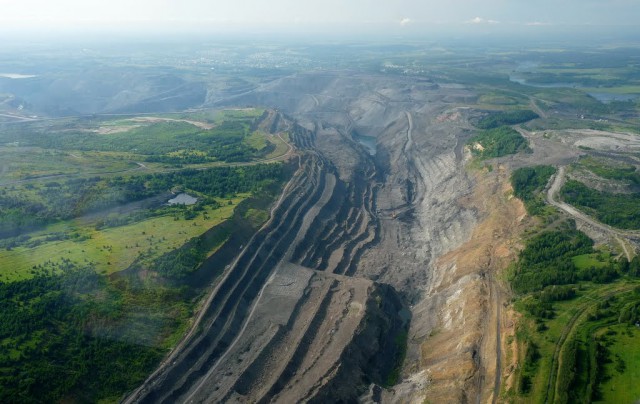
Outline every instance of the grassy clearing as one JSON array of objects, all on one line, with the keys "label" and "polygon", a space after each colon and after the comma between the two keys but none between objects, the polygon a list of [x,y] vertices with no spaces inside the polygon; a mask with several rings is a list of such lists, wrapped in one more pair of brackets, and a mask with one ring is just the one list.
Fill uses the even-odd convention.
[{"label": "grassy clearing", "polygon": [[289,149],[287,142],[289,142],[288,134],[282,134],[282,139],[278,136],[271,136],[269,139],[270,142],[276,145],[275,149],[270,153],[266,157],[266,159],[273,159],[285,155]]},{"label": "grassy clearing", "polygon": [[267,147],[268,142],[265,134],[258,131],[254,131],[251,135],[247,136],[243,141],[245,144],[254,149],[260,151]]},{"label": "grassy clearing", "polygon": [[199,235],[232,216],[235,206],[249,195],[245,194],[232,199],[232,206],[225,202],[220,208],[214,210],[205,208],[206,218],[202,213],[194,220],[186,220],[178,215],[178,220],[173,216],[162,216],[119,227],[109,228],[97,231],[91,225],[75,221],[70,221],[49,227],[46,232],[40,232],[39,238],[51,232],[76,232],[89,238],[81,241],[71,240],[48,242],[32,248],[18,247],[10,251],[4,250],[0,251],[0,281],[9,282],[33,277],[36,273],[34,266],[43,265],[48,261],[57,262],[64,259],[81,264],[92,262],[97,272],[107,274],[126,269],[143,253],[149,258],[154,258],[179,247],[191,238]]},{"label": "grassy clearing", "polygon": [[[640,330],[628,324],[617,324],[620,307],[637,300],[631,290],[639,284],[629,278],[607,285],[584,283],[580,285],[580,292],[576,298],[553,303],[554,318],[545,320],[537,319],[526,313],[518,329],[517,336],[524,346],[535,344],[538,353],[536,361],[533,365],[527,363],[524,352],[520,352],[522,369],[535,369],[528,373],[528,392],[521,391],[514,402],[533,403],[542,403],[549,399],[547,392],[551,373],[553,368],[552,386],[557,386],[552,393],[554,402],[567,402],[566,386],[567,382],[572,386],[569,392],[568,402],[583,402],[591,397],[595,389],[603,393],[603,402],[633,402],[640,397],[640,390],[636,387],[640,369]],[[610,342],[606,342],[609,352],[604,377],[602,372],[595,369],[594,365],[603,360],[595,357],[595,341],[605,334]],[[622,358],[627,366],[622,370],[618,368],[618,358]],[[553,366],[553,356],[559,348],[558,362]],[[526,299],[517,303],[521,312]],[[519,370],[521,379],[523,370]],[[635,332],[630,334],[629,329]]]},{"label": "grassy clearing", "polygon": [[[3,168],[0,172],[0,181],[6,182],[29,179],[36,180],[41,177],[48,178],[50,182],[55,180],[55,176],[75,176],[79,177],[86,176],[131,173],[144,169],[137,162],[144,161],[144,157],[130,153],[114,152],[97,152],[68,150],[70,151],[62,151],[32,147],[26,148],[0,147],[0,159]],[[149,170],[158,166],[153,163],[144,163]]]},{"label": "grassy clearing", "polygon": [[593,253],[591,254],[586,254],[572,257],[572,261],[578,270],[587,269],[594,267],[599,269],[604,268],[610,265],[610,260],[611,256],[607,253]]},{"label": "grassy clearing", "polygon": [[615,325],[608,328],[616,332],[615,342],[608,348],[613,356],[622,358],[625,365],[625,369],[622,373],[617,370],[615,360],[605,365],[606,373],[613,376],[601,385],[602,398],[602,402],[607,403],[633,403],[640,400],[640,363],[640,328],[634,326],[624,325]]},{"label": "grassy clearing", "polygon": [[257,228],[267,221],[269,217],[269,213],[264,210],[255,209],[251,208],[253,209],[248,209],[244,217],[247,218],[253,226]]},{"label": "grassy clearing", "polygon": [[608,93],[624,95],[627,94],[640,94],[640,86],[634,85],[627,86],[602,87],[594,87],[580,88],[584,91],[590,93],[597,93],[601,92]]},{"label": "grassy clearing", "polygon": [[20,148],[8,146],[0,148],[0,161],[2,161],[2,170],[0,170],[0,181],[10,181],[47,176],[64,175],[91,175],[108,173],[123,172],[140,168],[135,162],[135,156],[125,153],[98,153],[75,151],[66,151],[48,150],[40,148]]},{"label": "grassy clearing", "polygon": [[257,108],[243,108],[241,109],[217,110],[211,110],[195,111],[183,113],[175,113],[157,114],[157,116],[172,119],[184,119],[200,121],[210,123],[219,123],[225,120],[240,119],[248,117],[255,118],[260,117],[265,110]]},{"label": "grassy clearing", "polygon": [[481,105],[504,106],[514,106],[520,104],[519,100],[514,97],[509,96],[500,94],[487,94],[479,96],[477,103]]}]

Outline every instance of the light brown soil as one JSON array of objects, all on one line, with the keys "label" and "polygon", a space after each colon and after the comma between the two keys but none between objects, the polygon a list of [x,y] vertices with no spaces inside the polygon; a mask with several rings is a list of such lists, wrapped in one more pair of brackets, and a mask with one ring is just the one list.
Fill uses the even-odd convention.
[{"label": "light brown soil", "polygon": [[436,264],[436,271],[446,272],[447,276],[431,287],[430,296],[434,299],[440,298],[444,302],[441,306],[437,325],[421,347],[422,365],[429,375],[430,382],[421,396],[431,402],[495,402],[500,390],[502,377],[514,366],[506,362],[507,356],[501,353],[509,349],[506,343],[514,332],[513,312],[507,309],[509,292],[499,280],[508,264],[517,257],[518,245],[517,241],[529,222],[522,203],[511,196],[508,170],[501,168],[490,173],[486,171],[475,173],[475,184],[473,194],[459,202],[464,206],[477,208],[481,219],[468,242],[441,257]]},{"label": "light brown soil", "polygon": [[137,117],[128,120],[134,122],[147,122],[151,123],[166,122],[182,122],[191,124],[200,128],[208,130],[213,128],[215,125],[209,123],[198,121],[189,120],[183,119],[178,119],[155,117]]},{"label": "light brown soil", "polygon": [[107,135],[127,132],[136,128],[140,127],[140,125],[128,125],[124,126],[111,126],[99,127],[98,129],[94,130],[92,131],[101,135]]}]

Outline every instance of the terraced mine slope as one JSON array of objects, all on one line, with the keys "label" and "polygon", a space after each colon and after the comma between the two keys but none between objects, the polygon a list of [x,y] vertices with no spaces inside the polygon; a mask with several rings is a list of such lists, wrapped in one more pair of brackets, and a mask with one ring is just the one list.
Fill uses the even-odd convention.
[{"label": "terraced mine slope", "polygon": [[[502,302],[497,298],[490,301],[481,297],[493,282],[484,276],[485,268],[471,266],[456,272],[456,265],[438,265],[437,258],[468,241],[478,221],[478,208],[461,203],[473,192],[473,178],[469,178],[465,165],[464,145],[473,128],[468,122],[470,111],[459,106],[473,100],[473,94],[459,86],[442,86],[428,80],[379,76],[310,74],[285,78],[236,102],[280,105],[315,137],[314,149],[335,165],[339,181],[344,184],[348,196],[329,203],[316,219],[309,239],[297,249],[292,258],[302,265],[382,282],[402,291],[404,300],[410,304],[412,317],[402,383],[378,396],[372,393],[367,399],[389,401],[413,399],[424,400],[427,390],[442,400],[458,401],[464,396],[473,401],[484,392],[493,393],[496,376],[494,346],[481,347],[483,325],[487,319],[496,315],[491,308]],[[460,315],[464,317],[449,321],[450,332],[446,333],[447,344],[434,347],[424,345],[438,328],[443,316]],[[358,141],[363,136],[376,138],[376,152],[373,156]],[[480,362],[480,350],[490,363]],[[424,350],[442,348],[442,352],[424,352]]]},{"label": "terraced mine slope", "polygon": [[[375,238],[375,226],[372,215],[372,186],[352,186],[340,179],[334,165],[314,149],[314,134],[297,126],[291,136],[299,150],[299,167],[273,212],[270,220],[250,241],[207,300],[193,331],[141,388],[128,398],[127,402],[177,402],[226,401],[234,399],[296,401],[311,398],[329,397],[353,400],[372,382],[383,384],[400,359],[402,346],[396,340],[408,329],[408,320],[400,299],[392,288],[365,279],[343,276],[355,271],[353,259]],[[316,242],[326,246],[321,250],[313,247]]]},{"label": "terraced mine slope", "polygon": [[[246,246],[207,300],[192,332],[155,373],[126,402],[216,402],[229,401],[268,402],[381,400],[381,387],[398,383],[405,354],[407,367],[424,372],[420,349],[438,320],[436,313],[443,309],[460,282],[471,288],[487,284],[479,273],[449,276],[450,268],[435,265],[434,259],[467,241],[478,217],[474,209],[458,204],[458,200],[471,192],[472,184],[465,171],[463,146],[469,133],[466,110],[456,107],[473,94],[458,87],[441,87],[429,81],[363,76],[316,74],[288,77],[224,102],[233,105],[273,105],[285,114],[274,119],[272,131],[289,124],[289,135],[296,148],[300,166],[272,214],[272,218]],[[481,365],[477,359],[481,330],[475,327],[452,338],[459,344],[447,355],[469,365],[469,378],[479,377]],[[426,387],[422,382],[415,385],[404,383],[398,386],[396,399],[421,396]],[[375,137],[377,147],[374,156],[357,140],[359,135]],[[468,386],[457,386],[443,393],[445,398],[471,391]],[[481,384],[469,394],[480,394]],[[408,336],[409,352],[404,349]],[[402,302],[413,305],[410,311]]]}]

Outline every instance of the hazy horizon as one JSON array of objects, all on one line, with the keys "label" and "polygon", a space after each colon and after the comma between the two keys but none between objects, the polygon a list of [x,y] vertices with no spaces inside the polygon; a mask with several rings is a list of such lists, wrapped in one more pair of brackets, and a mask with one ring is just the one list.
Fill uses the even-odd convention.
[{"label": "hazy horizon", "polygon": [[390,2],[363,0],[344,2],[337,0],[302,2],[290,0],[255,1],[213,3],[202,0],[158,1],[143,0],[132,3],[124,0],[102,1],[63,0],[56,2],[37,0],[11,1],[1,0],[0,33],[9,39],[27,36],[45,37],[53,35],[102,34],[119,35],[151,35],[209,33],[233,35],[279,35],[302,34],[323,37],[402,36],[411,37],[429,35],[499,35],[507,33],[525,36],[546,36],[568,33],[587,35],[591,34],[624,35],[633,34],[638,26],[636,18],[640,13],[640,3],[631,0],[587,1],[570,0],[561,2],[545,0],[535,2],[491,0],[481,2],[473,0],[454,0],[445,5],[440,2],[409,0]]}]

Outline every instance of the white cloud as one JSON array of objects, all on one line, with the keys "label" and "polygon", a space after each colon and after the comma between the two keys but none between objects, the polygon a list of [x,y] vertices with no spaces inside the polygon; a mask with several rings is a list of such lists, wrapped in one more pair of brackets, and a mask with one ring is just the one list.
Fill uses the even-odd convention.
[{"label": "white cloud", "polygon": [[547,26],[551,25],[550,23],[546,22],[535,21],[533,22],[529,22],[524,25],[531,26]]},{"label": "white cloud", "polygon": [[400,24],[401,26],[405,26],[411,24],[412,22],[413,21],[409,18],[408,18],[404,17],[406,18],[401,19]]},{"label": "white cloud", "polygon": [[500,22],[495,20],[489,19],[485,19],[480,17],[476,17],[472,19],[467,21],[466,23],[471,24],[497,24]]}]

